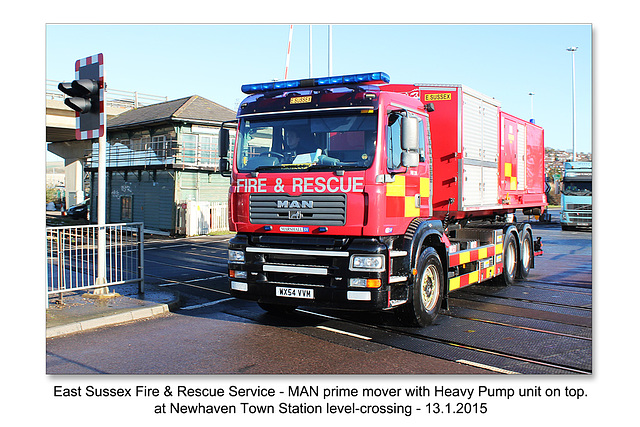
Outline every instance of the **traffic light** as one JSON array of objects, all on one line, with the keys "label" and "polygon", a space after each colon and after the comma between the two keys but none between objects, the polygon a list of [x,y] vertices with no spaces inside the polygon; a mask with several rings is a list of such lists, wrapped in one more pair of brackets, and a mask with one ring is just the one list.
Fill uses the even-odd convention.
[{"label": "traffic light", "polygon": [[102,54],[98,54],[76,61],[76,80],[59,84],[58,89],[69,97],[64,100],[65,104],[76,112],[76,139],[80,140],[103,137],[105,129],[104,104],[104,89],[103,58]]},{"label": "traffic light", "polygon": [[99,86],[97,81],[89,79],[84,79],[80,80],[75,80],[70,83],[60,83],[58,86],[59,90],[72,97],[64,99],[65,104],[74,110],[82,114],[91,113],[99,113]]}]

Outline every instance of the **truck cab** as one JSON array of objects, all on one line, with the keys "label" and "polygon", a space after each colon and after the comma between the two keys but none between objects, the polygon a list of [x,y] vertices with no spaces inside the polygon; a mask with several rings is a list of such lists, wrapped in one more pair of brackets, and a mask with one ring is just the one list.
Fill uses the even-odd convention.
[{"label": "truck cab", "polygon": [[592,162],[565,162],[563,176],[563,186],[561,200],[562,209],[561,212],[561,225],[563,230],[579,228],[592,228]]}]

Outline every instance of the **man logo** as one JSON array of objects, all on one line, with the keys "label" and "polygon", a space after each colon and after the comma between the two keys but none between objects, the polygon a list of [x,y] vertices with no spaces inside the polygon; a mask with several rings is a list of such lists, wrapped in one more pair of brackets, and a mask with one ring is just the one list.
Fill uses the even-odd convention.
[{"label": "man logo", "polygon": [[281,208],[304,209],[313,209],[313,201],[309,200],[310,201],[302,200],[304,201],[291,200],[293,201],[285,200],[277,200],[277,208]]}]

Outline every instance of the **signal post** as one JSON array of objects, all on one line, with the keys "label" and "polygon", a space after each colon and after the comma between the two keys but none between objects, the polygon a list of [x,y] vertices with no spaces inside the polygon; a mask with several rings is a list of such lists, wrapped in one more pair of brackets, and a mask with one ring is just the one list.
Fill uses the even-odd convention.
[{"label": "signal post", "polygon": [[[106,118],[104,100],[104,92],[106,88],[104,73],[103,54],[100,53],[92,56],[77,60],[75,64],[75,80],[70,83],[65,82],[58,85],[58,89],[70,97],[65,99],[65,104],[76,112],[76,139],[81,140],[98,138],[99,145],[98,160],[98,208],[97,213],[98,225],[97,270],[96,285],[102,285],[107,283],[106,276]],[[104,286],[93,290],[92,295],[105,296],[113,296],[118,295],[109,293],[108,287]]]}]

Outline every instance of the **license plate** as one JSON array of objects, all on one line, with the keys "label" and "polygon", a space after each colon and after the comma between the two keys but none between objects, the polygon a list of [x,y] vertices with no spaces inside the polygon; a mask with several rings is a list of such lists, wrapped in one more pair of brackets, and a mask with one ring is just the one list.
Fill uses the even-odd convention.
[{"label": "license plate", "polygon": [[276,296],[283,297],[287,297],[309,299],[314,299],[314,289],[297,288],[281,287],[276,287]]}]

